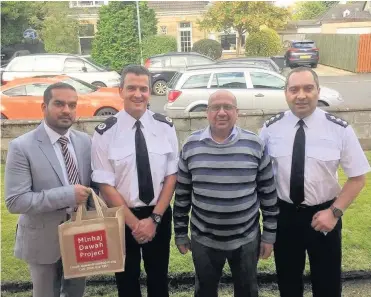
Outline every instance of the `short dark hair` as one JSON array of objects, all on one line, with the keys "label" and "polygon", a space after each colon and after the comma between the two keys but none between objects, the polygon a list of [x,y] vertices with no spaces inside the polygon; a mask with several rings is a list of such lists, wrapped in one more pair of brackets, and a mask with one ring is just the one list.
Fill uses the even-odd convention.
[{"label": "short dark hair", "polygon": [[128,65],[122,70],[121,75],[120,84],[120,88],[121,90],[124,86],[124,81],[126,77],[127,74],[131,73],[139,76],[140,75],[145,75],[148,77],[149,85],[150,90],[151,88],[151,75],[149,71],[146,67],[139,65]]},{"label": "short dark hair", "polygon": [[52,98],[52,91],[55,89],[68,89],[72,90],[76,92],[76,89],[72,86],[69,84],[61,82],[58,82],[48,86],[44,92],[43,101],[47,106]]},{"label": "short dark hair", "polygon": [[319,86],[319,79],[317,74],[315,71],[308,67],[301,66],[301,67],[294,68],[294,69],[290,71],[290,72],[287,76],[285,86],[285,90],[287,90],[289,80],[290,76],[294,73],[306,72],[310,72],[312,75],[318,90]]}]

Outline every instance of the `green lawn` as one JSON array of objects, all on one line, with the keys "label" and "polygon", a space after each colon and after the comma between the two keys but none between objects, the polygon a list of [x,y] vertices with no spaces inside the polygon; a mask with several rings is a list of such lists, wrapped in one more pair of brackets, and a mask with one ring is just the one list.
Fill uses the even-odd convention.
[{"label": "green lawn", "polygon": [[[366,270],[371,270],[371,241],[370,237],[371,229],[371,219],[370,221],[371,205],[370,201],[371,193],[371,184],[369,182],[365,188],[357,199],[345,214],[343,228],[343,271]],[[9,214],[4,205],[4,198],[1,201],[1,230],[2,234],[1,238],[2,250],[1,248],[2,264],[2,282],[24,282],[30,280],[26,264],[13,256],[13,251],[16,221],[17,221],[17,215]],[[170,263],[169,269],[171,276],[192,276],[194,269],[190,253],[184,256],[179,253],[176,248],[172,240],[172,245]],[[275,270],[272,258],[259,263],[259,271],[262,272],[274,273]],[[1,191],[3,194],[3,184],[4,166],[1,166],[1,176],[2,185]],[[345,182],[345,177],[342,171],[339,172],[341,183]],[[367,152],[368,159],[371,160],[371,152]],[[229,274],[229,270],[226,264],[225,272]],[[367,177],[371,178],[371,172]]]}]

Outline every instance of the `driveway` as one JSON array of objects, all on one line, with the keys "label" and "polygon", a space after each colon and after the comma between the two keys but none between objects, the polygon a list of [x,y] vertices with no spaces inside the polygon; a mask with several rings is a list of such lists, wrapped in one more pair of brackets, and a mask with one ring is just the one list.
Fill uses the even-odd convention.
[{"label": "driveway", "polygon": [[[332,67],[319,64],[317,68],[313,68],[313,69],[317,74],[317,75],[321,77],[332,76],[330,77],[339,76],[347,76],[358,75],[355,73],[351,72],[340,69],[339,69]],[[284,77],[285,76],[289,73],[291,69],[289,68],[285,68],[283,72]]]}]

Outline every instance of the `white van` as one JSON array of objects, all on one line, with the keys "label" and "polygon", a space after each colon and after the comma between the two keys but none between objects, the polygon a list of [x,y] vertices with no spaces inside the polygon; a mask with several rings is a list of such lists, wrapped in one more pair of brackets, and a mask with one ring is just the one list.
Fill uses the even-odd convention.
[{"label": "white van", "polygon": [[117,72],[108,70],[94,64],[83,57],[77,55],[61,54],[36,54],[32,55],[22,56],[13,58],[5,68],[2,74],[2,84],[17,78],[47,75],[59,75],[63,74],[74,77],[99,87],[115,87],[119,86],[120,80],[120,76]]}]

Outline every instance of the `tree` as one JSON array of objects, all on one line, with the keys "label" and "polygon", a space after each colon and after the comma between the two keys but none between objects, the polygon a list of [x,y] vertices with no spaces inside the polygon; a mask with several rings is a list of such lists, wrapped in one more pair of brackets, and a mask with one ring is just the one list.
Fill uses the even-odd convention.
[{"label": "tree", "polygon": [[68,2],[60,1],[56,2],[52,1],[45,4],[46,14],[42,27],[41,35],[44,42],[46,51],[56,53],[78,53],[79,47],[78,32],[79,28],[79,24],[77,20],[72,18],[68,16]]},{"label": "tree", "polygon": [[289,19],[289,12],[287,9],[274,6],[273,3],[261,1],[230,1],[226,2],[215,2],[205,14],[203,20],[199,21],[200,28],[207,30],[212,30],[229,32],[232,28],[238,32],[236,54],[240,54],[241,42],[241,36],[247,32],[250,33],[258,32],[263,25],[274,29],[283,28]]},{"label": "tree", "polygon": [[5,46],[17,43],[20,43],[23,39],[23,31],[31,27],[37,31],[41,29],[41,24],[40,20],[43,16],[43,12],[41,2],[31,1],[1,1],[1,45]]},{"label": "tree", "polygon": [[296,5],[295,12],[293,15],[293,19],[296,20],[307,20],[314,19],[325,12],[328,8],[323,2],[319,1],[309,1],[307,2],[298,2]]},{"label": "tree", "polygon": [[[132,63],[140,63],[140,51],[137,21],[136,7],[135,2],[117,1],[110,1],[108,5],[104,5],[99,10],[99,20],[97,26],[98,31],[95,36],[92,47],[92,58],[98,63],[119,71],[125,66]],[[154,10],[149,8],[146,2],[140,1],[140,12],[141,34],[142,40],[157,33],[157,22]]]},{"label": "tree", "polygon": [[201,39],[193,44],[192,51],[195,52],[205,55],[209,57],[214,60],[216,60],[220,58],[222,54],[222,48],[220,43],[215,40],[209,39]]},{"label": "tree", "polygon": [[281,40],[277,32],[269,28],[265,28],[260,31],[250,34],[246,40],[245,49],[245,56],[262,56],[269,57],[278,54],[282,49],[282,45]]},{"label": "tree", "polygon": [[150,57],[154,55],[176,51],[177,51],[177,41],[175,37],[166,35],[153,35],[155,36],[150,36],[144,39],[142,44],[143,52],[143,59],[145,60]]}]

